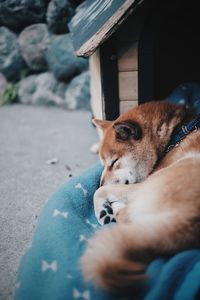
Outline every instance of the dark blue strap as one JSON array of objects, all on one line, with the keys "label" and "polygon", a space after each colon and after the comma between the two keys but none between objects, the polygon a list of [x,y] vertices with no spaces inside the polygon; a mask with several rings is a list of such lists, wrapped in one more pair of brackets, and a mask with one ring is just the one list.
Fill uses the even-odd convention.
[{"label": "dark blue strap", "polygon": [[180,131],[171,138],[169,145],[167,148],[166,152],[168,152],[181,142],[189,133],[200,128],[200,115],[198,115],[198,116],[187,124],[182,126]]}]

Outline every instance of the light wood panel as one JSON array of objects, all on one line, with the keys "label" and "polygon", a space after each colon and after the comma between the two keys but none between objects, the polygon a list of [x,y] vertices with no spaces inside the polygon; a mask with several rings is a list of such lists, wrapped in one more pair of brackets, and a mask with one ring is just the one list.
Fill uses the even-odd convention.
[{"label": "light wood panel", "polygon": [[138,101],[136,99],[135,101],[131,100],[130,101],[128,100],[124,101],[120,101],[120,114],[122,114],[126,112],[130,109],[136,107],[138,105]]},{"label": "light wood panel", "polygon": [[103,119],[103,114],[102,95],[101,79],[100,72],[100,66],[99,51],[97,50],[90,58],[89,60],[90,64],[90,71],[91,79],[90,83],[91,101],[91,105],[93,114],[95,118]]},{"label": "light wood panel", "polygon": [[118,70],[121,71],[133,71],[138,70],[138,43],[130,43],[126,42],[128,43],[122,43],[121,47],[118,47]]},{"label": "light wood panel", "polygon": [[136,71],[131,71],[129,72],[119,72],[119,96],[120,100],[138,100],[138,72]]}]

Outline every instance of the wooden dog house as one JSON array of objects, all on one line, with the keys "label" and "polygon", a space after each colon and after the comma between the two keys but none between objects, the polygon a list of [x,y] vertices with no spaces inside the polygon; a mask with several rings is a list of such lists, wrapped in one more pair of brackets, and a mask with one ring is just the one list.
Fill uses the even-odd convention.
[{"label": "wooden dog house", "polygon": [[164,99],[178,84],[190,81],[200,81],[200,27],[198,23],[198,1],[174,0],[163,1],[155,0],[86,0],[79,8],[70,25],[71,34],[76,55],[90,57],[91,83],[91,103],[94,117],[111,120],[132,107],[144,102],[154,99]]}]

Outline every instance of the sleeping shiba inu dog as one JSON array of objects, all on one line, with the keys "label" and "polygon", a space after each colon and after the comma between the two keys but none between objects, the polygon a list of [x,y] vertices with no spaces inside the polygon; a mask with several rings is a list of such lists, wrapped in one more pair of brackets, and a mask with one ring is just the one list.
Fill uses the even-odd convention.
[{"label": "sleeping shiba inu dog", "polygon": [[127,112],[114,121],[108,121],[94,120],[95,124],[103,131],[103,137],[100,147],[99,155],[104,167],[101,179],[101,186],[94,195],[94,205],[96,217],[101,225],[115,221],[116,225],[106,226],[95,234],[89,241],[88,246],[81,260],[81,265],[85,279],[91,281],[96,285],[112,292],[122,294],[126,292],[130,294],[135,285],[145,279],[145,270],[149,262],[160,255],[172,255],[176,252],[195,247],[200,247],[200,129],[200,117],[196,116],[181,105],[170,104],[165,102],[151,102],[141,105]]}]

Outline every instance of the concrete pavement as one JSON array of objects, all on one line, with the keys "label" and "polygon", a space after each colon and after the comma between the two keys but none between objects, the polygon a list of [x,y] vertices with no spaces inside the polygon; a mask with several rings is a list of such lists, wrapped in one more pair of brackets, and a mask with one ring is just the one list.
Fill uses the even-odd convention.
[{"label": "concrete pavement", "polygon": [[[30,243],[37,217],[49,196],[61,185],[73,176],[77,176],[84,170],[92,166],[98,159],[97,155],[93,154],[89,151],[90,146],[98,140],[97,134],[95,129],[91,124],[91,113],[82,111],[68,112],[61,109],[18,105],[4,106],[0,108],[0,299],[5,300],[12,299],[16,273],[20,258]],[[54,160],[55,164],[51,164]]]}]

